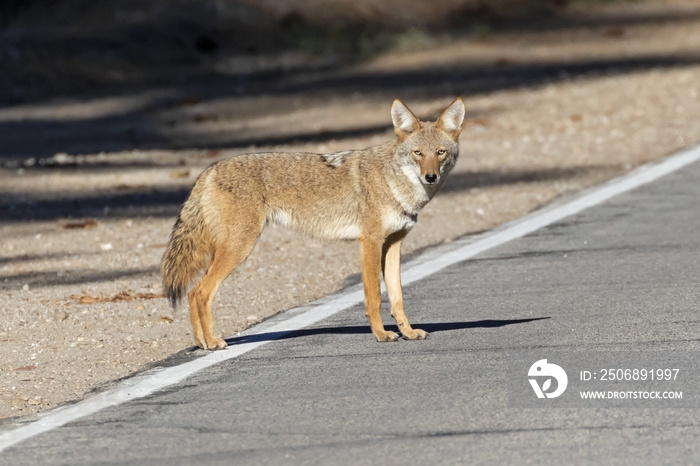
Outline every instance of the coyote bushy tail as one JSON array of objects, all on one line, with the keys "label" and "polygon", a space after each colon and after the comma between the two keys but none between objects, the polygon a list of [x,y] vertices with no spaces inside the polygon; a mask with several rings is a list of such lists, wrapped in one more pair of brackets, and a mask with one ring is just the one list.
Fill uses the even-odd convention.
[{"label": "coyote bushy tail", "polygon": [[206,267],[211,257],[211,242],[205,226],[205,222],[201,208],[191,194],[183,206],[173,228],[168,245],[162,259],[161,266],[161,273],[163,280],[163,292],[174,308],[181,301],[187,289],[198,273]]}]

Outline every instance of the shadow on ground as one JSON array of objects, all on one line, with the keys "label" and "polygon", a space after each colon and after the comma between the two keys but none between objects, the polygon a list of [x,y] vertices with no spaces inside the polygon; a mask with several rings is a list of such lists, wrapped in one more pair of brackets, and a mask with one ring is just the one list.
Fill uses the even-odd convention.
[{"label": "shadow on ground", "polygon": [[[237,96],[226,79],[209,78],[194,86],[173,87],[168,92],[168,97],[145,97],[142,104],[121,113],[94,118],[51,119],[29,118],[0,122],[0,163],[10,166],[28,158],[48,158],[57,153],[84,154],[133,150],[166,149],[170,150],[239,148],[325,142],[381,134],[390,129],[390,124],[350,128],[335,127],[318,130],[311,129],[290,134],[257,134],[252,137],[250,128],[237,130],[201,131],[226,121],[226,116],[193,114],[188,96],[205,89],[219,91],[212,95],[195,97],[197,105],[228,98],[233,109]],[[700,63],[700,56],[670,56],[662,55],[611,59],[491,65],[466,61],[406,72],[384,73],[353,73],[341,76],[310,75],[298,80],[286,76],[266,81],[253,79],[253,84],[244,93],[247,98],[258,95],[313,99],[367,95],[390,102],[394,98],[440,98],[457,95],[467,96],[574,79],[579,77],[623,74],[654,69],[690,67]],[[330,121],[323,124],[334,125],[344,122]]]},{"label": "shadow on ground", "polygon": [[[227,344],[232,345],[284,339],[298,338],[316,335],[331,334],[338,335],[361,334],[371,335],[371,327],[362,325],[362,326],[324,327],[310,328],[287,332],[284,331],[263,333],[239,337],[230,338],[226,340]],[[537,318],[502,320],[487,320],[460,322],[430,323],[422,323],[414,324],[413,327],[422,329],[429,333],[477,328],[496,328],[511,325],[522,324],[540,320],[550,319],[550,317],[539,317]],[[394,325],[389,325],[384,328],[395,332],[399,332],[398,327]]]},{"label": "shadow on ground", "polygon": [[28,285],[32,288],[39,288],[63,285],[83,285],[92,283],[107,282],[111,282],[121,279],[146,275],[159,276],[159,268],[155,267],[147,267],[143,268],[137,268],[113,270],[78,269],[74,268],[67,270],[42,272],[34,271],[8,275],[0,272],[0,290],[18,290],[24,285]]},{"label": "shadow on ground", "polygon": [[[109,191],[103,192],[90,192],[78,197],[56,197],[33,200],[29,199],[0,201],[0,221],[54,220],[65,218],[101,217],[107,215],[112,218],[159,217],[176,217],[191,188],[180,188],[118,192]],[[454,193],[480,187],[497,186],[571,179],[578,176],[600,172],[609,171],[612,167],[598,166],[586,166],[582,167],[561,167],[529,170],[485,171],[474,173],[451,173],[441,192],[446,193]]]}]

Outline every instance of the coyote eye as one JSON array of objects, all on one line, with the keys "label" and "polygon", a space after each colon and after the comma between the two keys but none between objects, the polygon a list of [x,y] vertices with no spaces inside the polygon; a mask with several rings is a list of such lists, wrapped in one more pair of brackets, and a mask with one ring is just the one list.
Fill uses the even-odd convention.
[{"label": "coyote eye", "polygon": [[437,151],[437,155],[444,155],[446,154],[446,150],[442,149],[441,149]]},{"label": "coyote eye", "polygon": [[420,150],[414,150],[413,152],[416,156],[420,156],[422,155]]}]

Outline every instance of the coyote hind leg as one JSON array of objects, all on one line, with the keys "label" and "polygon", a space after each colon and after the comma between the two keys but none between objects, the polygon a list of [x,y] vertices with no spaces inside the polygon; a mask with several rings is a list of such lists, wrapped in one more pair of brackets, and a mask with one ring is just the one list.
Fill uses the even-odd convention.
[{"label": "coyote hind leg", "polygon": [[189,294],[190,317],[192,324],[194,337],[197,345],[203,349],[215,350],[225,348],[228,344],[221,338],[214,335],[214,331],[211,306],[215,295],[223,280],[242,262],[247,258],[251,251],[259,234],[253,235],[248,239],[235,238],[239,241],[230,241],[226,244],[216,248],[211,262],[206,273]]}]

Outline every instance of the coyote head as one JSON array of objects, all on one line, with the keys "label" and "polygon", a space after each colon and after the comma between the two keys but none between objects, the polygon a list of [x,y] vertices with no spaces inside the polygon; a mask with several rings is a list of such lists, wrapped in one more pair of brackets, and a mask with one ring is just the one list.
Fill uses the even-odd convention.
[{"label": "coyote head", "polygon": [[394,101],[391,110],[392,119],[399,143],[398,154],[404,164],[414,167],[423,185],[435,185],[441,183],[442,179],[455,165],[459,151],[458,139],[465,114],[465,107],[462,98],[457,98],[444,111],[435,123],[421,123],[409,109],[398,99]]}]

